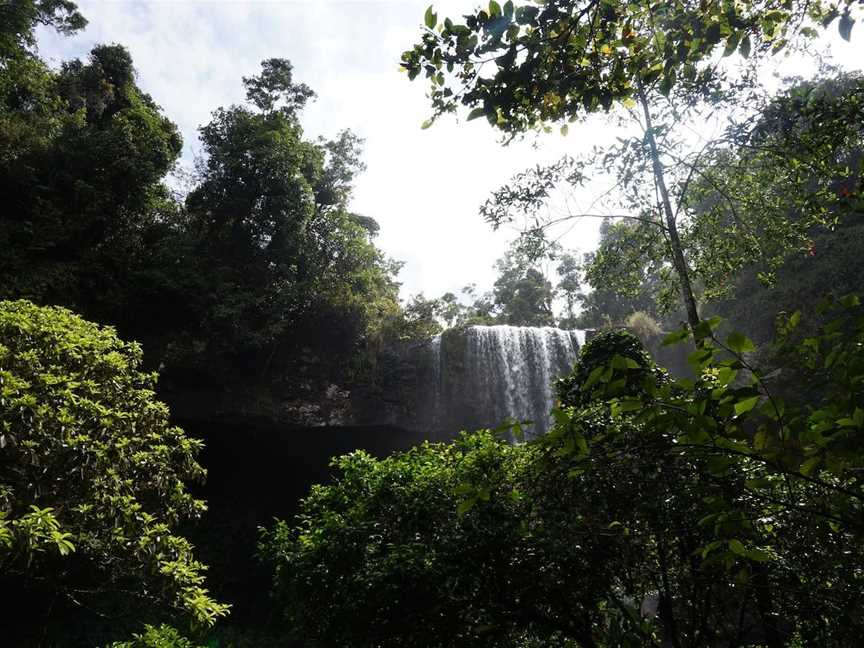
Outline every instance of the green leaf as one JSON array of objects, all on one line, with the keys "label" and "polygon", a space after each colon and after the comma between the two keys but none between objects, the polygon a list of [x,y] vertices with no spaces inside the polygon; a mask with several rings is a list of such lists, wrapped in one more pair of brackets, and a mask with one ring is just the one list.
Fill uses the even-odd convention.
[{"label": "green leaf", "polygon": [[426,120],[421,124],[421,130],[425,130],[431,127],[435,121],[434,117]]},{"label": "green leaf", "polygon": [[709,337],[722,321],[722,317],[715,316],[708,319],[700,321],[696,328],[694,330],[694,336],[698,339],[703,339]]},{"label": "green leaf", "polygon": [[700,368],[708,362],[713,356],[713,351],[710,349],[698,349],[688,354],[687,360],[690,364]]},{"label": "green leaf", "polygon": [[661,346],[668,346],[680,343],[688,337],[689,331],[685,328],[681,328],[666,335],[661,342]]},{"label": "green leaf", "polygon": [[521,25],[527,25],[533,23],[536,19],[540,11],[539,7],[531,6],[520,6],[515,11],[516,22]]},{"label": "green leaf", "polygon": [[769,554],[765,551],[761,549],[755,548],[750,549],[746,550],[745,554],[747,558],[756,562],[765,562],[769,560]]},{"label": "green leaf", "polygon": [[810,458],[803,462],[799,468],[800,473],[805,476],[809,476],[821,461],[821,457],[815,456]]},{"label": "green leaf", "polygon": [[838,30],[841,37],[846,41],[850,41],[852,28],[855,22],[856,21],[850,17],[848,10],[842,15],[838,25]]},{"label": "green leaf", "polygon": [[736,539],[729,540],[729,548],[733,553],[742,557],[746,555],[746,551],[743,545],[740,540]]},{"label": "green leaf", "polygon": [[751,43],[750,36],[748,35],[742,39],[739,47],[739,51],[741,55],[745,58],[749,58],[751,51]]},{"label": "green leaf", "polygon": [[496,16],[501,14],[501,7],[498,2],[494,0],[490,0],[489,7],[489,16]]},{"label": "green leaf", "polygon": [[629,412],[638,410],[644,408],[644,402],[637,400],[623,400],[616,403],[619,412]]},{"label": "green leaf", "polygon": [[674,74],[670,73],[663,76],[660,82],[659,87],[659,92],[664,96],[668,96],[674,84]]},{"label": "green leaf", "polygon": [[745,413],[751,411],[758,403],[761,397],[755,396],[741,401],[737,402],[734,407],[736,416],[739,416]]},{"label": "green leaf", "polygon": [[586,391],[599,381],[605,370],[605,367],[599,366],[593,369],[586,380],[582,385],[581,389]]},{"label": "green leaf", "polygon": [[723,56],[727,57],[733,54],[737,49],[740,42],[740,33],[733,33],[728,39],[724,51]]},{"label": "green leaf", "polygon": [[738,372],[736,369],[729,367],[722,367],[718,372],[717,378],[718,382],[721,386],[725,386],[731,383],[736,377]]},{"label": "green leaf", "polygon": [[744,353],[755,351],[755,346],[751,340],[739,332],[733,332],[728,337],[725,344],[734,352],[740,355]]},{"label": "green leaf", "polygon": [[626,369],[627,365],[625,357],[620,355],[621,354],[614,354],[609,363],[613,369],[622,370]]},{"label": "green leaf", "polygon": [[481,108],[476,108],[471,110],[468,115],[466,121],[471,121],[477,119],[486,115],[485,109]]},{"label": "green leaf", "polygon": [[860,298],[856,294],[851,294],[845,296],[839,300],[841,305],[846,308],[852,308],[860,305]]},{"label": "green leaf", "polygon": [[457,484],[454,488],[453,492],[458,495],[465,495],[474,491],[474,486],[468,483],[464,483]]},{"label": "green leaf", "polygon": [[424,16],[424,22],[427,28],[434,29],[437,23],[437,15],[433,11],[433,5],[430,5],[427,9]]},{"label": "green leaf", "polygon": [[457,505],[457,513],[460,517],[464,515],[473,508],[476,503],[477,499],[473,497],[462,501]]}]

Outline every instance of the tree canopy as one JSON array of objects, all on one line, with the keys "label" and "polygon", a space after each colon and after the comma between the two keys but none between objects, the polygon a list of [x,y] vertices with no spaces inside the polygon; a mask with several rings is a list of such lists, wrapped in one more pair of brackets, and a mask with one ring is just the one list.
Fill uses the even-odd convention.
[{"label": "tree canopy", "polygon": [[20,56],[34,45],[34,30],[39,25],[49,26],[64,34],[71,34],[85,27],[88,23],[78,10],[76,3],[69,0],[14,0],[0,5],[0,61]]}]

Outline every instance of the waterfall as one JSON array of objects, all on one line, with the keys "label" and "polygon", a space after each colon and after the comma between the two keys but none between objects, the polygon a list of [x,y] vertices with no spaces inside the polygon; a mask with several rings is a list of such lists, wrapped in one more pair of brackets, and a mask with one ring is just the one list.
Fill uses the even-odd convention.
[{"label": "waterfall", "polygon": [[449,331],[427,342],[422,350],[415,350],[425,366],[418,374],[418,412],[421,425],[439,435],[448,436],[459,430],[498,426],[508,418],[520,421],[532,421],[534,425],[524,428],[527,436],[536,436],[546,432],[550,423],[550,411],[554,402],[553,381],[571,371],[584,338],[584,331],[569,331],[548,327],[473,326]]}]

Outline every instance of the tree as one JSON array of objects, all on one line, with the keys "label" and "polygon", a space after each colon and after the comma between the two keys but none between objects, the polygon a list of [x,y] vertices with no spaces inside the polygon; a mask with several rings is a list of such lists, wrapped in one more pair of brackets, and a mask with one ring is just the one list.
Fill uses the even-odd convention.
[{"label": "tree", "polygon": [[[860,78],[853,74],[841,74],[806,82],[797,81],[777,96],[753,99],[754,114],[729,126],[725,135],[690,166],[690,178],[683,198],[683,242],[705,306],[730,316],[740,311],[736,302],[754,302],[745,317],[734,317],[736,326],[767,342],[773,334],[773,313],[782,309],[810,309],[820,297],[833,289],[839,295],[857,289],[853,281],[842,280],[843,268],[853,268],[856,261],[835,249],[843,243],[832,239],[851,236],[861,208],[861,129],[856,115],[860,113]],[[637,220],[602,226],[599,249],[588,259],[586,277],[594,289],[586,302],[586,316],[601,318],[605,315],[620,323],[628,313],[639,309],[674,322],[674,282],[665,263],[664,242],[655,229]],[[795,296],[807,281],[814,284],[811,291]],[[817,275],[826,272],[835,276],[833,281],[821,281]],[[783,294],[771,296],[765,287]]]},{"label": "tree", "polygon": [[147,625],[143,633],[137,633],[133,635],[132,640],[112,643],[109,648],[203,648],[201,645],[197,646],[174,628],[163,624],[158,627]]},{"label": "tree", "polygon": [[579,319],[580,325],[585,328],[624,324],[629,316],[636,312],[642,312],[654,317],[671,320],[675,329],[680,320],[672,318],[679,314],[673,309],[678,302],[675,297],[674,282],[670,276],[670,269],[665,262],[665,252],[652,227],[638,222],[604,220],[600,229],[600,240],[596,250],[585,255],[585,278],[593,290],[582,299],[582,312]]},{"label": "tree", "polygon": [[[447,18],[437,31],[438,19],[431,6],[426,12],[422,41],[402,55],[403,66],[412,80],[422,73],[431,81],[432,120],[463,105],[472,109],[467,118],[486,117],[490,124],[511,136],[555,122],[572,121],[622,104],[644,132],[634,152],[640,167],[651,175],[656,199],[638,201],[639,212],[632,216],[650,222],[662,232],[691,328],[695,330],[701,321],[688,265],[678,229],[678,206],[668,181],[658,136],[665,128],[655,113],[662,98],[676,92],[676,111],[716,92],[721,76],[712,55],[721,49],[727,55],[739,50],[744,57],[780,49],[795,35],[813,36],[816,32],[807,25],[813,20],[828,23],[842,13],[840,32],[848,39],[855,5],[851,0],[830,7],[770,0],[732,7],[722,3],[686,3],[674,6],[634,3],[560,0],[515,7],[511,0],[502,6],[497,2],[464,17],[464,25]],[[537,198],[530,196],[524,202],[536,207]],[[513,191],[505,202],[513,204]],[[540,187],[541,197],[548,187]]]},{"label": "tree", "polygon": [[582,265],[575,255],[571,253],[561,254],[556,270],[559,279],[555,290],[564,297],[565,305],[565,312],[563,317],[559,319],[558,325],[562,328],[575,328],[577,324],[576,310],[577,304],[585,298],[582,289],[581,279],[582,275]]},{"label": "tree", "polygon": [[498,273],[493,292],[495,305],[498,312],[498,322],[518,326],[554,326],[554,316],[552,310],[552,301],[554,297],[554,291],[551,283],[539,267],[530,260],[517,245],[512,247],[495,264]]},{"label": "tree", "polygon": [[185,341],[179,340],[173,347],[187,365],[231,367],[231,371],[266,372],[272,361],[281,366],[290,361],[302,345],[318,348],[336,343],[349,354],[366,335],[374,335],[384,316],[395,308],[397,287],[393,279],[397,266],[385,258],[370,240],[378,228],[373,219],[352,214],[348,208],[354,178],[364,168],[360,159],[361,140],[346,130],[333,141],[305,141],[299,121],[299,112],[314,95],[307,86],[293,82],[292,64],[282,59],[264,60],[261,75],[244,79],[249,105],[220,108],[200,131],[205,155],[198,168],[199,183],[186,199],[193,250],[191,274],[202,278],[196,301],[198,322]]},{"label": "tree", "polygon": [[129,278],[148,264],[151,234],[160,229],[172,205],[162,179],[180,154],[182,142],[175,125],[164,116],[153,100],[136,86],[131,56],[121,45],[99,46],[92,50],[88,64],[71,60],[55,73],[36,57],[26,56],[9,62],[0,72],[0,190],[7,199],[0,221],[0,244],[6,252],[0,259],[0,297],[29,299],[72,307],[99,321],[112,321],[124,326],[134,319],[135,299],[130,295]]},{"label": "tree", "polygon": [[828,70],[828,75],[809,81],[794,79],[784,92],[767,100],[749,119],[730,125],[725,136],[729,144],[704,156],[695,173],[684,205],[692,215],[685,234],[691,260],[709,299],[728,296],[742,270],[752,268],[766,285],[772,285],[777,268],[792,254],[814,255],[813,238],[853,223],[864,208],[862,196],[864,172],[864,129],[859,118],[864,111],[864,76]]},{"label": "tree", "polygon": [[34,30],[39,25],[49,26],[63,34],[71,34],[84,28],[88,21],[78,12],[76,4],[69,0],[16,0],[0,4],[0,62],[24,55],[34,44]]},{"label": "tree", "polygon": [[398,330],[391,334],[397,341],[408,340],[419,340],[431,338],[442,332],[443,328],[439,320],[442,306],[440,299],[428,299],[421,293],[416,295],[412,295],[399,314]]},{"label": "tree", "polygon": [[[555,635],[555,621],[544,619],[544,608],[533,610],[533,597],[519,598],[520,592],[530,594],[537,572],[528,577],[522,564],[533,556],[522,549],[526,532],[522,500],[508,495],[522,449],[486,433],[466,436],[452,444],[426,444],[381,461],[360,452],[334,460],[340,478],[332,485],[315,487],[303,504],[303,521],[297,529],[280,522],[262,536],[261,551],[276,569],[276,595],[295,637],[333,646],[471,646],[522,645],[519,639]],[[459,503],[466,498],[461,488],[481,479],[486,490],[478,495],[486,504],[470,511]]]},{"label": "tree", "polygon": [[6,580],[62,597],[116,609],[119,602],[171,605],[206,625],[227,614],[228,606],[211,599],[203,585],[204,566],[195,560],[190,543],[176,531],[181,521],[198,518],[206,507],[186,490],[186,483],[203,479],[205,472],[195,459],[203,444],[169,423],[168,407],[154,399],[155,375],[141,372],[142,351],[137,344],[120,341],[112,329],[93,324],[60,307],[37,307],[26,301],[0,302],[0,498],[0,574]]}]

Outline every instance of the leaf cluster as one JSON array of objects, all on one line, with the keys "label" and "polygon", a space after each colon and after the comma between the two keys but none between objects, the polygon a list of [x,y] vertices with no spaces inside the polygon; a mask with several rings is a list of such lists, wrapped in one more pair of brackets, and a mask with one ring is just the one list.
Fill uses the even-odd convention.
[{"label": "leaf cluster", "polygon": [[29,587],[40,587],[75,600],[84,598],[116,604],[118,596],[176,606],[201,623],[210,624],[227,613],[228,607],[212,599],[203,586],[205,567],[195,560],[190,543],[176,531],[181,521],[198,518],[206,507],[186,490],[187,482],[203,480],[206,471],[195,461],[202,444],[168,422],[168,408],[154,398],[155,375],[140,371],[142,356],[139,345],[120,341],[113,330],[83,320],[66,310],[18,302],[0,302],[0,503],[0,569],[4,575],[18,574]]}]

